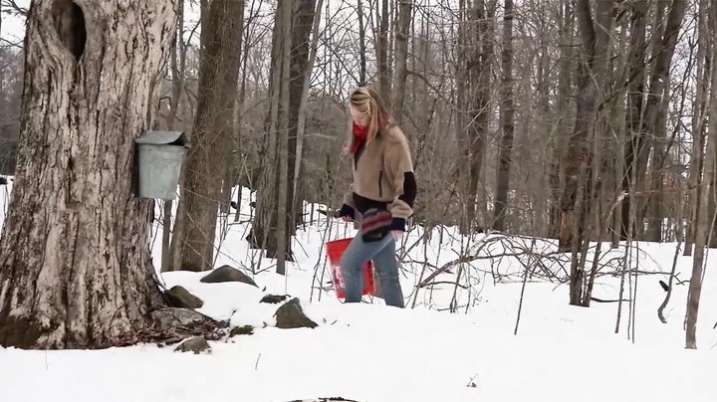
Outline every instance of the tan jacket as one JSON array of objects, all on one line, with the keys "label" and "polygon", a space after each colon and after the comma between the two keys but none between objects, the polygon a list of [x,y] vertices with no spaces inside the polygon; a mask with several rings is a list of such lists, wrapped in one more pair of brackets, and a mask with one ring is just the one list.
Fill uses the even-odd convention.
[{"label": "tan jacket", "polygon": [[405,230],[405,222],[413,213],[413,203],[416,196],[416,184],[408,141],[399,126],[393,125],[379,134],[371,144],[361,146],[352,158],[353,174],[353,181],[349,187],[349,191],[344,194],[341,215],[349,215],[354,217],[353,210],[363,213],[369,208],[375,206],[386,207],[392,214],[394,218],[392,229],[397,230]]}]

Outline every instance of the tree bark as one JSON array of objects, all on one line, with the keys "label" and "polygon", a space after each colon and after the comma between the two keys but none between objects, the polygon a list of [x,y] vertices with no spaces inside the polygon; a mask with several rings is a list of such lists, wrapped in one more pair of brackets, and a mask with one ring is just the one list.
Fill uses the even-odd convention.
[{"label": "tree bark", "polygon": [[153,90],[170,52],[176,18],[177,1],[68,1],[33,1],[29,15],[25,54],[25,80],[17,172],[0,243],[0,346],[43,349],[108,347],[135,341],[141,332],[149,328],[149,311],[164,304],[156,279],[149,244],[149,224],[153,211],[153,202],[136,198],[137,179],[134,139],[152,125]]},{"label": "tree bark", "polygon": [[225,177],[226,146],[231,141],[233,114],[237,92],[242,30],[243,2],[230,0],[211,0],[209,7],[209,13],[206,27],[206,47],[200,56],[199,87],[198,101],[192,136],[192,147],[188,154],[183,196],[179,203],[184,203],[184,226],[182,236],[180,266],[174,270],[203,271],[212,269],[214,260],[214,243],[218,209]]}]

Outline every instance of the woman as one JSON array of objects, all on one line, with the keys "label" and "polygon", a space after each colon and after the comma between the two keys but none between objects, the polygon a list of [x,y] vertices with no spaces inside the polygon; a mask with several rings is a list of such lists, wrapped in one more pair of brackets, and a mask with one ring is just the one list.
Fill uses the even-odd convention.
[{"label": "woman", "polygon": [[396,124],[376,91],[366,87],[358,87],[350,97],[349,108],[353,122],[352,134],[347,152],[352,155],[353,181],[344,197],[340,215],[346,221],[352,221],[359,213],[361,217],[361,229],[344,252],[340,265],[344,282],[346,303],[361,302],[363,284],[361,272],[366,261],[372,259],[379,278],[386,305],[403,308],[404,302],[398,275],[398,264],[395,257],[396,241],[406,231],[406,220],[411,216],[417,189],[408,142],[402,131]]}]

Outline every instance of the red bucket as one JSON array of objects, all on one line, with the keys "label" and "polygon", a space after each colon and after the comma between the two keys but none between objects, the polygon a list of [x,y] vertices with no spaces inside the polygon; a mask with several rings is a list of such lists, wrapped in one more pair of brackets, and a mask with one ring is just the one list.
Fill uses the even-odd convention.
[{"label": "red bucket", "polygon": [[[339,264],[343,253],[349,245],[353,238],[347,238],[326,242],[325,246],[331,270],[332,279],[337,297],[340,298],[345,298],[344,285]],[[375,284],[373,271],[373,262],[369,260],[364,264],[363,275],[363,284],[362,295],[373,295],[375,292]]]}]

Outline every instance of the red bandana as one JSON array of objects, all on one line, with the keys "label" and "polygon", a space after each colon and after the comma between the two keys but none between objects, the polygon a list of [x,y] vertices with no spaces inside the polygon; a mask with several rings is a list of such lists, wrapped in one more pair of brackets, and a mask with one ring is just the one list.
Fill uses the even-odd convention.
[{"label": "red bandana", "polygon": [[354,143],[351,152],[353,154],[355,154],[360,145],[365,141],[368,135],[368,125],[364,127],[359,126],[354,123],[352,129],[354,137]]}]

